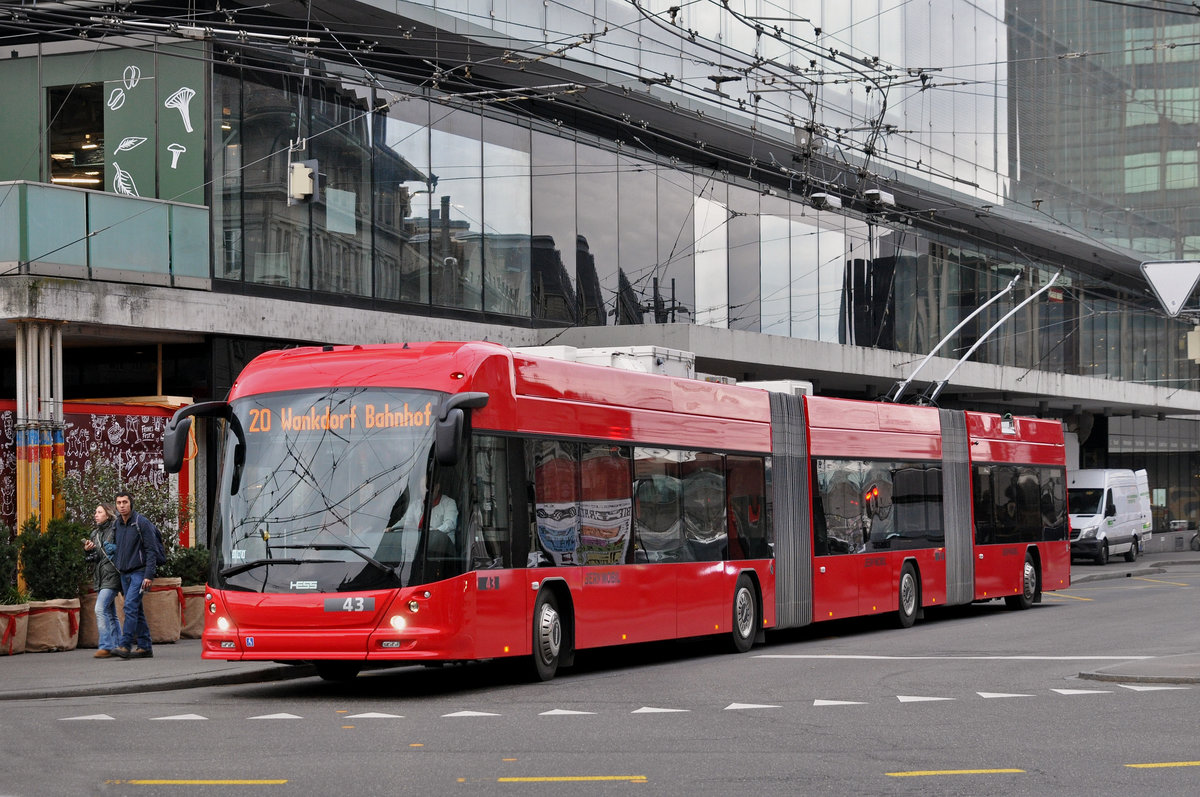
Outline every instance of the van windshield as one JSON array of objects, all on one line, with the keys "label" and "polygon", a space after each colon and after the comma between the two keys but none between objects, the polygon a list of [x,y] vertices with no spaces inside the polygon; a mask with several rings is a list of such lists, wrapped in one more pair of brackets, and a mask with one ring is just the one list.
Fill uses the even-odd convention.
[{"label": "van windshield", "polygon": [[1095,515],[1103,513],[1103,500],[1105,491],[1100,488],[1070,488],[1068,492],[1068,504],[1070,513],[1078,515]]}]

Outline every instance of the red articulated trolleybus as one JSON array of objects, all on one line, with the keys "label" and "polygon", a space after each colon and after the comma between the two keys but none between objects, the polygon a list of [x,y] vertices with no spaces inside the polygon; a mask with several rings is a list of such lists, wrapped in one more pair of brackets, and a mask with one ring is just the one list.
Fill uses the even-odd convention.
[{"label": "red articulated trolleybus", "polygon": [[734,650],[746,652],[770,630],[835,618],[891,613],[902,627],[911,625],[924,608],[1003,598],[1014,608],[1028,608],[1046,590],[1066,587],[1070,579],[1063,437],[1057,422],[905,405],[800,396],[553,359],[483,342],[297,348],[263,354],[245,367],[226,400],[190,405],[172,417],[163,445],[168,470],[180,466],[193,416],[223,419],[220,481],[211,515],[212,566],[206,598],[202,656],[206,659],[312,661],[323,678],[350,678],[369,663],[422,663],[527,657],[533,676],[549,680],[582,649],[705,635],[727,635]]}]

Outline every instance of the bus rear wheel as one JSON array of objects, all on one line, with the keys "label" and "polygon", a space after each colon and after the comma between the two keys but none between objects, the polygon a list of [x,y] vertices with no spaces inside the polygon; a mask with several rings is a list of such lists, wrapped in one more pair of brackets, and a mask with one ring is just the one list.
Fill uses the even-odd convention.
[{"label": "bus rear wheel", "polygon": [[1038,589],[1038,572],[1031,555],[1027,553],[1024,565],[1022,591],[1019,595],[1006,596],[1005,601],[1007,606],[1011,609],[1027,609],[1031,608],[1035,600]]},{"label": "bus rear wheel", "polygon": [[752,648],[759,624],[757,596],[751,579],[742,573],[737,579],[732,607],[732,624],[731,643],[733,652],[742,653],[748,652]]},{"label": "bus rear wheel", "polygon": [[550,591],[544,591],[539,594],[533,616],[532,634],[534,674],[538,680],[548,681],[554,678],[559,665],[563,636],[562,621],[555,596]]},{"label": "bus rear wheel", "polygon": [[910,628],[915,622],[919,605],[919,587],[913,566],[907,562],[903,567],[900,575],[898,595],[898,608],[896,618],[897,625],[901,628]]}]

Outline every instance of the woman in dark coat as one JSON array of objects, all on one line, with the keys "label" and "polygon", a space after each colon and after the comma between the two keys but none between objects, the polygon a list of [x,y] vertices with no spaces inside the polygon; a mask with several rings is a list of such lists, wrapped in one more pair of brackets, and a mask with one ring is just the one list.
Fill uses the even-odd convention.
[{"label": "woman in dark coat", "polygon": [[95,658],[112,658],[112,650],[118,646],[121,631],[115,607],[115,598],[121,587],[120,576],[113,560],[116,551],[115,536],[115,511],[106,504],[97,505],[94,515],[95,525],[84,545],[86,560],[95,563],[93,585],[97,592],[95,612],[99,634],[99,643]]}]

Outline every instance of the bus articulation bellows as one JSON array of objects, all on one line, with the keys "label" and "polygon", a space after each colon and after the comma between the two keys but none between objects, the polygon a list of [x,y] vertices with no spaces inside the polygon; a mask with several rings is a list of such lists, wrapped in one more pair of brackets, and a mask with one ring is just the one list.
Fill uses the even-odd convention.
[{"label": "bus articulation bellows", "polygon": [[210,517],[211,570],[205,604],[204,659],[312,661],[323,678],[353,677],[367,663],[425,663],[527,657],[532,675],[548,680],[581,649],[720,634],[742,653],[763,640],[766,630],[861,615],[892,614],[900,626],[912,625],[924,608],[1003,598],[1014,608],[1028,608],[1046,591],[1070,585],[1063,434],[1057,421],[780,393],[558,360],[479,341],[301,348],[265,353],[246,366],[225,400],[192,405],[175,413],[163,443],[168,471],[181,464],[192,416],[221,419],[220,479]]}]

